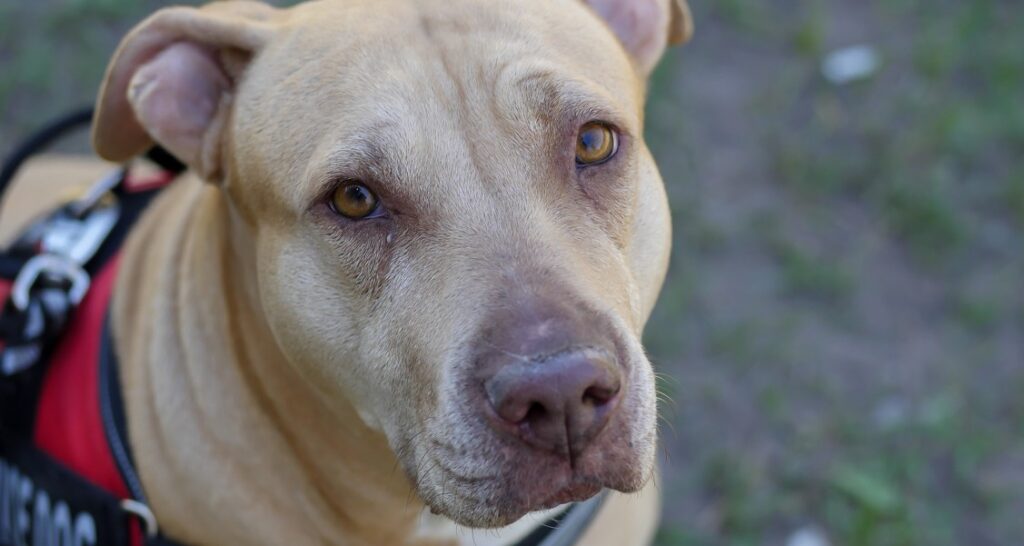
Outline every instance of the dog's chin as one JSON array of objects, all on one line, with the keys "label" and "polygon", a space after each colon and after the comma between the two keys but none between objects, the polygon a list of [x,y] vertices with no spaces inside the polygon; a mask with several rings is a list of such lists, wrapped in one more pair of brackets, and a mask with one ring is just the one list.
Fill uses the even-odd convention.
[{"label": "dog's chin", "polygon": [[511,473],[506,477],[467,482],[454,475],[437,475],[431,484],[421,483],[418,487],[421,496],[433,513],[444,516],[463,526],[475,528],[494,528],[512,524],[530,512],[546,510],[569,503],[584,501],[607,489],[628,493],[639,491],[652,473],[647,465],[635,464],[608,475],[579,468],[560,467],[534,468],[529,471]]},{"label": "dog's chin", "polygon": [[525,495],[514,493],[510,495],[483,499],[479,502],[454,501],[450,498],[427,503],[432,513],[444,516],[460,525],[473,528],[496,528],[512,524],[530,512],[541,511],[557,507],[568,503],[584,501],[598,494],[603,488],[602,484],[590,482],[572,483],[561,489],[548,492],[543,497],[531,498]]}]

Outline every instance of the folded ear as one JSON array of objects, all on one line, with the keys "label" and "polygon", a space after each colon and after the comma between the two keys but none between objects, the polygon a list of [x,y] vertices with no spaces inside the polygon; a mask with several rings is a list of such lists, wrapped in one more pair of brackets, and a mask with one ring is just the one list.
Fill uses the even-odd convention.
[{"label": "folded ear", "polygon": [[693,33],[692,17],[686,0],[584,0],[609,26],[645,75],[650,73],[661,57],[667,45],[682,44],[689,40]]},{"label": "folded ear", "polygon": [[276,10],[264,4],[254,2],[226,1],[199,8],[175,7],[159,11],[141,23],[123,39],[109,66],[98,98],[92,136],[95,149],[103,159],[121,162],[145,151],[156,142],[207,179],[218,179],[221,173],[220,143],[234,88],[246,63],[269,39],[273,30],[271,20]]}]

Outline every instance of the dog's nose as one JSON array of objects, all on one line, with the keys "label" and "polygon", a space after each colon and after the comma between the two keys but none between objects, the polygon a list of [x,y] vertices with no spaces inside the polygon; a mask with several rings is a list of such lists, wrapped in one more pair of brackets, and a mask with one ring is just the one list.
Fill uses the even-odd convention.
[{"label": "dog's nose", "polygon": [[549,357],[533,359],[526,358],[508,363],[484,381],[487,397],[494,411],[498,428],[511,433],[527,443],[541,449],[571,456],[580,452],[604,427],[616,408],[623,379],[621,369],[614,357],[604,350],[585,349],[565,351]]}]

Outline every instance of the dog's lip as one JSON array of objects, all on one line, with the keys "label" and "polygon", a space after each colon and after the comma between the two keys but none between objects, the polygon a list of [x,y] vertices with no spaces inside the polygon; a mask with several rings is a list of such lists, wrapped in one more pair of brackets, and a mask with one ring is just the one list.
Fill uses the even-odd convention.
[{"label": "dog's lip", "polygon": [[[564,468],[556,469],[546,482],[558,487],[541,495],[527,493],[520,497],[519,510],[524,513],[532,511],[545,510],[569,503],[584,501],[598,494],[606,486],[595,476],[584,475],[566,464]],[[434,463],[446,476],[462,486],[478,486],[484,483],[500,483],[512,490],[519,489],[521,494],[531,484],[518,484],[507,481],[502,474],[485,474],[473,476],[458,473],[442,461],[435,459]]]},{"label": "dog's lip", "polygon": [[533,510],[545,510],[569,503],[574,502],[580,502],[591,498],[599,493],[603,488],[602,484],[589,480],[581,480],[577,479],[567,485],[554,493]]},{"label": "dog's lip", "polygon": [[[584,501],[599,493],[604,487],[602,481],[594,476],[584,476],[572,470],[551,476],[547,482],[556,486],[546,491],[541,487],[533,490],[532,494],[528,491],[520,498],[522,503],[521,507],[523,512],[527,512],[551,509],[568,503]],[[528,488],[530,484],[516,484],[511,487]]]}]

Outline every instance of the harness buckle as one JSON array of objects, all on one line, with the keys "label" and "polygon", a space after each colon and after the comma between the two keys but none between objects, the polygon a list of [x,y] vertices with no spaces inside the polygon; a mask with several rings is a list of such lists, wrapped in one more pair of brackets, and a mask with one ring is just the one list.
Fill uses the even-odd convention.
[{"label": "harness buckle", "polygon": [[11,300],[16,309],[24,313],[29,307],[31,290],[42,275],[50,279],[70,281],[71,285],[67,291],[68,299],[73,305],[78,305],[86,295],[91,282],[89,275],[82,267],[71,259],[62,255],[50,253],[45,253],[33,257],[22,267],[11,288]]},{"label": "harness buckle", "polygon": [[28,227],[10,248],[9,252],[29,256],[15,276],[10,292],[10,313],[0,314],[0,334],[4,342],[0,349],[0,374],[10,376],[32,367],[41,357],[45,343],[63,329],[70,314],[84,299],[91,285],[91,278],[85,267],[99,251],[117,224],[121,213],[121,204],[113,192],[126,176],[126,167],[121,167],[111,172],[96,183],[80,198],[65,205]]},{"label": "harness buckle", "polygon": [[89,211],[81,219],[61,214],[50,219],[40,242],[41,252],[63,256],[80,265],[84,265],[96,253],[115,225],[119,215],[118,205],[114,202],[107,204],[101,204]]},{"label": "harness buckle", "polygon": [[17,310],[24,312],[28,309],[31,290],[41,277],[51,280],[64,280],[72,283],[67,292],[69,301],[74,307],[81,303],[90,285],[90,277],[83,267],[96,253],[116,225],[120,211],[116,199],[103,200],[124,179],[126,171],[123,166],[109,173],[90,188],[86,194],[37,226],[39,254],[29,259],[18,274],[12,287],[11,300]]},{"label": "harness buckle", "polygon": [[113,189],[125,179],[126,171],[123,166],[109,173],[92,186],[82,197],[70,203],[59,213],[54,215],[45,222],[41,235],[40,246],[42,252],[63,255],[83,266],[98,250],[116,224],[120,213],[117,200],[108,196]]}]

